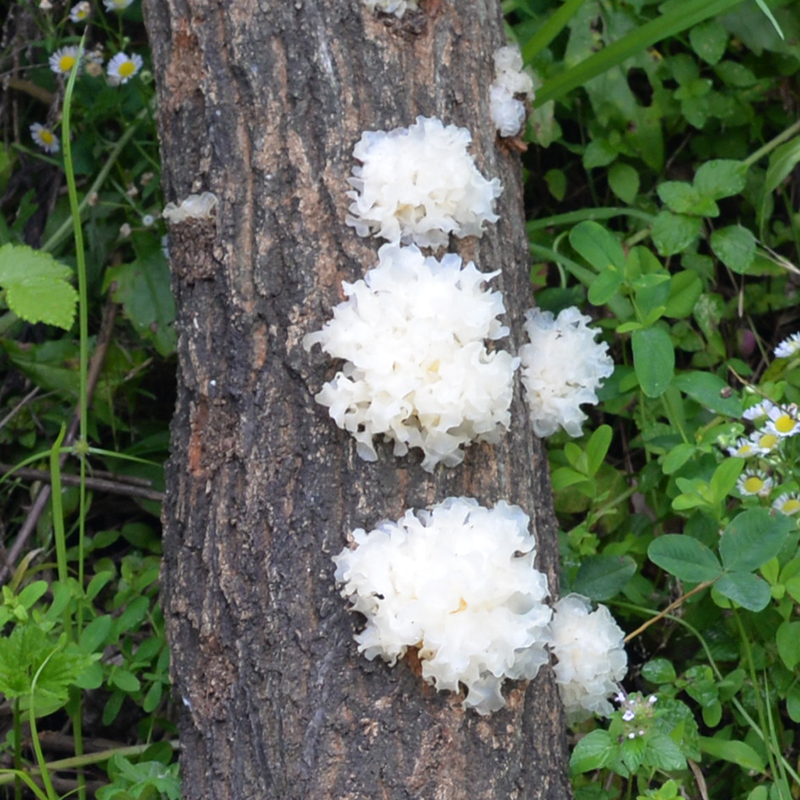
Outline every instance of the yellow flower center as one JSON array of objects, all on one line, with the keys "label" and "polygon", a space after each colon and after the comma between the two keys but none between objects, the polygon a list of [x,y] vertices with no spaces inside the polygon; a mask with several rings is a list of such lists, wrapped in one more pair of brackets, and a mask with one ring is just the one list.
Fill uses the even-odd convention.
[{"label": "yellow flower center", "polygon": [[119,76],[122,78],[129,78],[135,73],[136,69],[134,62],[129,60],[124,62],[120,64],[118,68]]},{"label": "yellow flower center", "polygon": [[51,145],[54,141],[54,135],[48,130],[43,129],[39,131],[39,137],[42,143],[46,145]]},{"label": "yellow flower center", "polygon": [[748,476],[745,480],[743,485],[746,492],[755,494],[761,491],[764,486],[764,480],[757,476]]},{"label": "yellow flower center", "polygon": [[793,498],[789,498],[783,505],[781,510],[786,514],[792,514],[797,513],[800,509],[800,500]]},{"label": "yellow flower center", "polygon": [[65,54],[60,57],[58,62],[59,70],[64,73],[69,72],[75,64],[76,60],[75,56],[70,54]]},{"label": "yellow flower center", "polygon": [[779,439],[775,434],[767,433],[760,436],[758,442],[759,447],[764,449],[771,450],[777,446]]},{"label": "yellow flower center", "polygon": [[778,431],[782,433],[788,433],[794,430],[798,422],[791,416],[787,414],[783,414],[775,420],[775,426]]}]

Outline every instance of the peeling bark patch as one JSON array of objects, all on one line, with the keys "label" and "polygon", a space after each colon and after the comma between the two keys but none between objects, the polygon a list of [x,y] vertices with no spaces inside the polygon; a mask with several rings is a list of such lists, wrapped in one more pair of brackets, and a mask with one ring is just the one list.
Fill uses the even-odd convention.
[{"label": "peeling bark patch", "polygon": [[198,668],[190,687],[190,699],[192,716],[203,721],[203,727],[207,726],[209,720],[223,720],[227,719],[230,701],[237,679],[235,666],[226,656],[220,643],[215,635],[201,637],[200,648],[203,657],[197,659],[196,664]]},{"label": "peeling bark patch", "polygon": [[222,467],[224,463],[231,460],[235,454],[236,434],[238,427],[236,418],[226,406],[210,402],[202,396],[197,404],[192,404],[190,416],[190,435],[188,444],[187,461],[188,470],[192,477],[205,480]]}]

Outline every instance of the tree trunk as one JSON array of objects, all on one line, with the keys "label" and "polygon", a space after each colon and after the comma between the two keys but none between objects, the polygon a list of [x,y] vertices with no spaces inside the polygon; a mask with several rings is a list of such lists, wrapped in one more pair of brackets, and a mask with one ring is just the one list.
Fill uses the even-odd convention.
[{"label": "tree trunk", "polygon": [[497,142],[488,109],[494,50],[505,42],[499,0],[429,0],[401,20],[371,12],[361,0],[229,0],[144,0],[158,90],[165,194],[173,202],[206,190],[217,195],[216,218],[171,225],[170,247],[178,316],[178,393],[165,511],[164,609],[172,648],[174,685],[182,701],[181,736],[185,799],[377,800],[498,800],[569,797],[562,713],[549,668],[530,684],[506,684],[507,707],[486,718],[461,709],[459,696],[433,691],[404,660],[394,668],[359,657],[352,634],[360,625],[334,587],[332,556],[343,548],[348,532],[460,494],[493,506],[500,498],[519,505],[531,516],[542,568],[556,593],[558,549],[544,452],[530,431],[519,388],[514,400],[512,429],[499,445],[470,446],[463,465],[424,473],[416,453],[397,460],[383,444],[377,464],[358,459],[352,438],[338,429],[313,397],[332,372],[329,359],[302,349],[303,335],[320,328],[341,298],[341,281],[355,281],[377,262],[378,240],[358,238],[344,223],[353,146],[363,131],[408,126],[421,114],[469,128],[480,171],[503,180],[499,222],[482,237],[458,241],[457,251],[484,271],[503,269],[492,285],[505,293],[511,350],[519,346],[523,311],[531,303],[519,160]]}]

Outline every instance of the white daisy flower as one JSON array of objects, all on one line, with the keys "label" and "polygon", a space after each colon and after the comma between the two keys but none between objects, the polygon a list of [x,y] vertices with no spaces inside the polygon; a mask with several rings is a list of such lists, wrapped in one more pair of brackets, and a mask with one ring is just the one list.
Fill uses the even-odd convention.
[{"label": "white daisy flower", "polygon": [[774,356],[781,358],[788,358],[797,354],[800,353],[800,332],[796,332],[780,342],[774,351]]},{"label": "white daisy flower", "polygon": [[78,59],[79,48],[76,46],[65,46],[54,52],[49,59],[49,64],[52,71],[58,74],[69,74]]},{"label": "white daisy flower", "polygon": [[745,409],[742,415],[744,419],[753,421],[768,416],[769,410],[774,407],[774,403],[767,399],[765,399]]},{"label": "white daisy flower", "polygon": [[103,0],[104,6],[107,11],[122,11],[132,4],[133,0]]},{"label": "white daisy flower", "polygon": [[762,450],[752,440],[745,437],[740,437],[737,441],[735,445],[727,448],[728,454],[734,457],[745,458],[749,458],[761,454]]},{"label": "white daisy flower", "polygon": [[38,123],[34,123],[30,127],[31,136],[36,144],[45,151],[52,154],[59,152],[60,148],[60,141],[57,135],[53,133],[50,129]]},{"label": "white daisy flower", "polygon": [[785,515],[790,516],[800,512],[800,494],[796,493],[784,493],[775,500],[772,505],[772,509]]},{"label": "white daisy flower", "polygon": [[749,470],[742,473],[737,482],[736,487],[742,495],[751,496],[757,495],[764,496],[768,494],[772,488],[773,482],[771,478],[761,471],[753,470]]},{"label": "white daisy flower", "polygon": [[70,9],[69,19],[74,23],[79,23],[87,20],[91,13],[91,4],[86,0],[82,0]]},{"label": "white daisy flower", "polygon": [[773,406],[768,413],[769,421],[765,427],[765,430],[783,438],[797,435],[800,431],[800,419],[798,416],[798,408],[794,403],[787,407],[779,406]]},{"label": "white daisy flower", "polygon": [[749,440],[759,455],[766,455],[774,451],[777,447],[780,441],[780,437],[773,433],[767,430],[755,431],[750,435]]},{"label": "white daisy flower", "polygon": [[143,65],[143,59],[139,55],[134,53],[130,56],[124,53],[118,53],[108,62],[107,72],[111,83],[114,85],[124,84],[141,70]]}]

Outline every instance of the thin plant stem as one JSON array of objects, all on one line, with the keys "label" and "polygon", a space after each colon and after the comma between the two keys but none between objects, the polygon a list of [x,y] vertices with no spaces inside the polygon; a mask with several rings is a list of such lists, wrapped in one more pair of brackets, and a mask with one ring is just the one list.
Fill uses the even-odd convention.
[{"label": "thin plant stem", "polygon": [[42,671],[56,650],[53,650],[39,667],[31,683],[31,687],[29,695],[30,702],[29,715],[29,722],[31,733],[32,744],[40,770],[40,774],[44,787],[46,793],[49,800],[58,800],[43,753],[36,724],[35,711],[35,690],[38,679]]},{"label": "thin plant stem", "polygon": [[691,590],[677,599],[660,612],[654,612],[655,616],[648,620],[634,631],[625,637],[624,642],[626,643],[642,633],[653,624],[662,619],[669,616],[670,612],[681,605],[690,597],[711,586],[715,581],[706,581],[699,584]]},{"label": "thin plant stem", "polygon": [[755,163],[765,156],[772,152],[773,150],[796,134],[800,132],[800,120],[799,120],[768,142],[745,159],[743,160],[743,164],[749,166]]},{"label": "thin plant stem", "polygon": [[[84,551],[87,505],[86,477],[88,440],[89,356],[88,308],[88,280],[80,209],[77,192],[71,143],[71,117],[73,92],[83,54],[86,34],[84,33],[79,43],[77,57],[68,81],[64,97],[62,127],[64,135],[64,163],[74,238],[79,292],[79,352],[80,358],[79,377],[80,381],[79,398],[79,436],[76,446],[80,467],[78,545],[78,584],[81,595],[84,590]],[[83,755],[82,718],[82,707],[80,689],[75,689],[72,693],[71,714],[75,753],[77,757]],[[85,776],[78,772],[78,800],[86,800]],[[76,620],[78,637],[81,631],[83,615],[79,610]],[[54,483],[54,500],[56,495],[56,487]]]},{"label": "thin plant stem", "polygon": [[[14,754],[14,759],[15,773],[21,770],[22,764],[21,720],[21,715],[20,702],[19,698],[15,698],[13,705]],[[15,800],[22,800],[22,780],[19,774],[14,774],[14,792]]]},{"label": "thin plant stem", "polygon": [[526,226],[528,233],[545,228],[566,225],[573,225],[586,220],[594,221],[608,219],[618,216],[629,216],[641,219],[652,225],[655,216],[635,208],[615,207],[606,208],[590,208],[527,221]]}]

